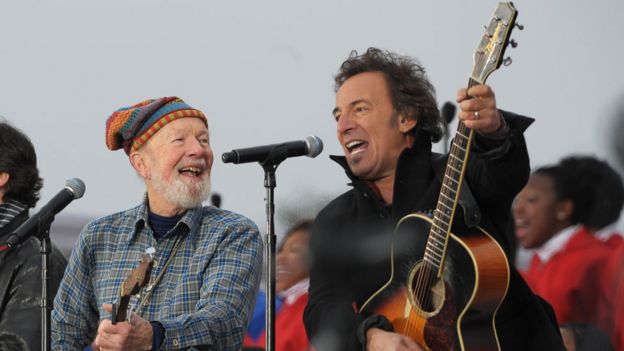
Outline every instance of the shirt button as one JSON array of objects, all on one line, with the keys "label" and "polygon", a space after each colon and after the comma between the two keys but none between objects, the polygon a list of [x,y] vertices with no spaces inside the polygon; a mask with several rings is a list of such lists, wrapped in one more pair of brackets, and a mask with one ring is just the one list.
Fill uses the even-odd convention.
[{"label": "shirt button", "polygon": [[178,345],[179,347],[179,343],[178,339],[173,339],[173,345],[177,347]]}]

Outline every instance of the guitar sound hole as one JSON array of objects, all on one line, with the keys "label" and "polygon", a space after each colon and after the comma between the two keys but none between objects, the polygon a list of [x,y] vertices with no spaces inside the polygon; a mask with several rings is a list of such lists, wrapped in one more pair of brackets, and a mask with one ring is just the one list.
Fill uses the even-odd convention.
[{"label": "guitar sound hole", "polygon": [[413,302],[419,309],[426,313],[434,313],[440,309],[444,301],[444,282],[436,277],[436,274],[428,267],[419,262],[412,271],[410,275],[410,291]]}]

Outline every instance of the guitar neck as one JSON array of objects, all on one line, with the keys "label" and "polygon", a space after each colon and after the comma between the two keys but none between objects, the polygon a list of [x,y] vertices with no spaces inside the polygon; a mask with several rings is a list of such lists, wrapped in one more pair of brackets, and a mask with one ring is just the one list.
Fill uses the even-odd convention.
[{"label": "guitar neck", "polygon": [[[441,276],[447,245],[454,216],[470,151],[474,130],[469,128],[459,119],[457,130],[451,145],[441,188],[433,218],[433,222],[425,249],[424,260],[429,265]],[[482,84],[473,79],[469,79],[468,88],[480,84]]]},{"label": "guitar neck", "polygon": [[120,297],[118,302],[112,304],[112,308],[111,321],[113,325],[127,320],[127,312],[130,300],[130,295]]},{"label": "guitar neck", "polygon": [[121,283],[119,295],[116,303],[113,303],[112,308],[112,315],[111,320],[113,324],[127,320],[127,312],[131,297],[132,296],[138,294],[142,288],[146,286],[150,279],[152,269],[153,269],[154,262],[149,254],[144,254],[139,262],[138,266],[129,273],[125,280]]}]

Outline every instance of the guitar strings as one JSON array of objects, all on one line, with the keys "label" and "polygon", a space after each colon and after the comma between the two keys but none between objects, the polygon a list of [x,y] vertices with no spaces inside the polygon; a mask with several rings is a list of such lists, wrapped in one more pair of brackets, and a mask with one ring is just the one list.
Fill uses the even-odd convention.
[{"label": "guitar strings", "polygon": [[[444,243],[440,261],[437,268],[433,269],[428,265],[437,266],[428,262],[427,256],[424,257],[422,267],[418,270],[417,275],[415,291],[415,297],[416,303],[420,305],[421,310],[426,312],[430,307],[434,307],[432,312],[436,310],[432,298],[431,292],[439,272],[441,282],[444,286],[443,268],[442,265],[448,243],[448,239],[453,218],[449,217],[447,227],[443,236]],[[462,147],[456,144],[459,143],[458,134],[466,139],[464,150],[465,154],[463,158],[457,158],[459,165],[458,170],[461,174],[465,168],[469,151],[473,130],[466,127],[464,123],[460,120],[458,123],[458,130],[453,140],[449,154],[456,154]],[[448,196],[453,188],[449,186],[446,190],[444,186],[448,173],[453,161],[449,155],[444,178],[438,199],[438,205],[443,201],[443,195],[454,199],[454,203],[453,210],[456,206],[458,194],[459,184],[455,190],[456,194],[452,196]],[[415,324],[411,322],[413,318],[408,317],[403,330],[403,335],[410,335],[417,330],[421,330],[424,338],[424,326],[426,323],[426,318],[416,318]],[[475,67],[481,66],[484,61],[482,55],[479,55],[475,61]],[[430,235],[427,241],[425,252],[432,247],[431,240],[433,235]],[[468,89],[480,83],[470,78],[468,85]],[[432,226],[436,226],[436,220],[437,214],[434,215]],[[442,235],[433,228],[429,232]],[[459,182],[463,181],[460,176]],[[409,314],[413,314],[412,309]]]}]

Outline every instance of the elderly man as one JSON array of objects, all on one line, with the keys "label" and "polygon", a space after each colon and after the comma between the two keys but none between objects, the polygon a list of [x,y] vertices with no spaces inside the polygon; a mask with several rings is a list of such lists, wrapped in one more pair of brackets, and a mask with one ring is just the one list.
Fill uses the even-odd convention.
[{"label": "elderly man", "polygon": [[[411,58],[371,48],[362,55],[352,54],[342,65],[336,78],[336,104],[333,111],[338,139],[344,151],[344,157],[333,157],[345,170],[353,188],[329,203],[317,216],[310,243],[313,262],[310,273],[309,301],[304,316],[307,333],[318,350],[419,350],[424,346],[394,330],[386,317],[372,313],[356,313],[391,277],[391,247],[396,224],[404,215],[434,209],[441,186],[438,176],[447,159],[431,152],[432,141],[440,140],[442,130],[434,90],[423,69]],[[491,87],[479,85],[458,92],[459,117],[467,127],[477,131],[466,173],[464,190],[470,188],[474,197],[466,206],[466,212],[473,213],[475,199],[483,215],[479,225],[489,230],[504,249],[509,247],[502,233],[507,224],[512,199],[526,182],[529,171],[528,157],[522,132],[532,123],[530,119],[499,111]],[[496,317],[496,327],[501,348],[505,350],[562,350],[563,346],[552,314],[547,314],[548,306],[533,295],[516,270],[511,267],[509,289]],[[472,215],[463,216],[463,211],[458,211],[455,226],[464,227]],[[409,245],[399,247],[400,258],[410,259]],[[409,261],[401,259],[396,265],[403,272]],[[411,242],[402,244],[419,244],[416,234]]]},{"label": "elderly man", "polygon": [[[33,234],[24,242],[10,251],[0,247],[0,350],[41,350],[41,323],[39,323],[41,314],[41,261],[39,240]],[[6,122],[0,120],[0,245],[2,245],[20,225],[28,219],[28,210],[36,205],[42,185],[42,180],[39,175],[35,150],[27,136]],[[50,255],[49,278],[51,291],[50,296],[54,296],[61,280],[67,261],[59,249],[54,244]]]},{"label": "elderly man", "polygon": [[[213,159],[206,116],[175,96],[146,101],[114,112],[107,121],[106,136],[107,147],[112,150],[123,148],[136,172],[144,179],[147,190],[143,202],[134,208],[95,220],[84,228],[72,253],[69,265],[56,298],[52,324],[53,350],[80,349],[91,344],[94,350],[206,349],[217,350],[236,350],[240,349],[261,276],[262,244],[255,224],[241,215],[211,207],[201,207],[210,192],[210,173]],[[155,248],[154,265],[150,281],[141,297],[141,303],[134,297],[130,304],[132,311],[128,322],[111,323],[111,304],[116,302],[121,282],[136,265],[139,258],[150,247]]]}]

